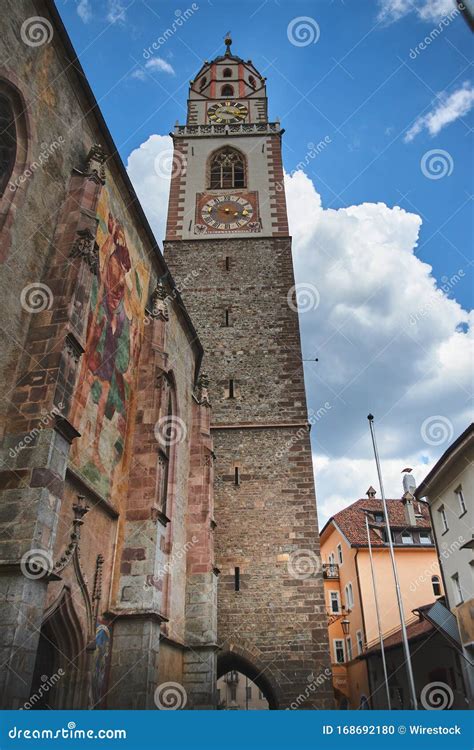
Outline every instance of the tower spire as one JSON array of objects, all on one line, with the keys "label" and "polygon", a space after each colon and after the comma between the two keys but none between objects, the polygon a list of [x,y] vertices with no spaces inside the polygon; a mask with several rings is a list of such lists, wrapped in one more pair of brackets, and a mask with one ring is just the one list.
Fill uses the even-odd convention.
[{"label": "tower spire", "polygon": [[225,56],[231,56],[231,46],[232,42],[231,33],[229,30],[226,35],[224,40],[226,45],[226,49]]}]

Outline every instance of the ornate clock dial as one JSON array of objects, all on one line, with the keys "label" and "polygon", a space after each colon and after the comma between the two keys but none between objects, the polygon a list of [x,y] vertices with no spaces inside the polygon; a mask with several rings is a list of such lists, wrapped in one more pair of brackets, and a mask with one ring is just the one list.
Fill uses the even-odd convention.
[{"label": "ornate clock dial", "polygon": [[246,226],[254,218],[254,209],[251,203],[245,198],[238,195],[226,194],[209,198],[203,205],[201,209],[201,217],[203,222],[213,229],[221,231],[223,230],[234,231]]},{"label": "ornate clock dial", "polygon": [[237,102],[226,101],[213,104],[208,109],[208,116],[211,123],[238,123],[244,121],[248,113],[248,109],[244,104]]}]

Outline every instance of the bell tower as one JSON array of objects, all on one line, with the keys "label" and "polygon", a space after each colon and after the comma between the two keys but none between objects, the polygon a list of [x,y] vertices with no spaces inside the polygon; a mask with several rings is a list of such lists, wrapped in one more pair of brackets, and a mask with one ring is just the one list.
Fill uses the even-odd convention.
[{"label": "bell tower", "polygon": [[[332,689],[313,473],[293,269],[285,197],[281,148],[283,129],[268,118],[266,83],[253,64],[231,53],[231,39],[227,35],[225,54],[203,64],[190,86],[186,125],[177,124],[173,133],[174,152],[165,249],[166,260],[180,288],[205,350],[204,369],[209,373],[215,464],[215,520],[209,533],[214,534],[217,566],[217,654],[218,676],[234,669],[248,675],[263,691],[272,707],[333,708]],[[316,688],[309,685],[322,674]]]}]

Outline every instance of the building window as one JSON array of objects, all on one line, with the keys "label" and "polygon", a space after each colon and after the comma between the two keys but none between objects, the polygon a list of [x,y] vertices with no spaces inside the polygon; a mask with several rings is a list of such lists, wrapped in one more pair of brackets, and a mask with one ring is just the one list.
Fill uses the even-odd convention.
[{"label": "building window", "polygon": [[401,535],[402,543],[406,545],[410,545],[413,544],[413,537],[410,531],[403,531]]},{"label": "building window", "polygon": [[458,572],[451,577],[453,585],[454,599],[456,606],[463,603],[463,595]]},{"label": "building window", "polygon": [[236,701],[236,697],[237,685],[235,684],[231,684],[230,687],[230,697],[231,701]]},{"label": "building window", "polygon": [[241,485],[240,484],[240,476],[239,467],[235,467],[234,472],[234,484],[237,486]]},{"label": "building window", "polygon": [[224,323],[225,327],[229,327],[230,325],[230,313],[229,309],[226,309],[225,312],[224,319]]},{"label": "building window", "polygon": [[331,566],[335,564],[335,557],[333,552],[331,552],[328,557],[328,561]]},{"label": "building window", "polygon": [[352,655],[352,641],[351,636],[347,636],[346,641],[347,657],[347,661],[352,661],[353,656]]},{"label": "building window", "polygon": [[455,491],[455,493],[457,496],[459,504],[460,510],[460,517],[466,513],[467,512],[464,498],[462,488],[460,485]]},{"label": "building window", "polygon": [[335,591],[331,591],[330,594],[330,605],[331,613],[336,614],[340,613],[341,609],[340,604],[340,597],[339,592]]},{"label": "building window", "polygon": [[229,68],[225,68],[223,71],[223,77],[227,78],[231,78],[232,76],[232,70]]},{"label": "building window", "polygon": [[374,521],[377,523],[382,523],[384,519],[384,518],[382,513],[374,513]]},{"label": "building window", "polygon": [[214,154],[211,160],[210,167],[210,179],[209,183],[210,189],[244,188],[246,183],[245,176],[245,157],[238,151],[230,147],[225,147]]},{"label": "building window", "polygon": [[205,76],[201,78],[199,86],[200,90],[202,90],[205,86],[207,82],[207,77]]},{"label": "building window", "polygon": [[432,542],[430,533],[426,531],[420,531],[419,536],[420,544],[431,544]]},{"label": "building window", "polygon": [[357,632],[356,630],[356,637],[357,643],[358,655],[362,654],[363,650],[363,638],[362,633],[359,629]]},{"label": "building window", "polygon": [[444,506],[439,507],[439,513],[440,513],[443,531],[442,533],[448,532],[449,528],[446,513]]},{"label": "building window", "polygon": [[230,378],[232,379],[229,379],[228,388],[228,397],[229,399],[233,399],[235,394],[235,388],[234,379]]},{"label": "building window", "polygon": [[0,95],[0,196],[2,195],[7,186],[15,165],[17,150],[17,142],[15,120],[14,112],[10,101],[6,96]]},{"label": "building window", "polygon": [[246,699],[250,701],[252,698],[252,690],[251,686],[246,686]]},{"label": "building window", "polygon": [[227,256],[225,258],[225,267],[226,271],[230,271],[230,258],[231,257]]},{"label": "building window", "polygon": [[234,588],[235,592],[240,591],[240,569],[239,567],[235,567],[234,572]]},{"label": "building window", "polygon": [[233,97],[234,93],[234,87],[229,84],[225,84],[221,89],[221,96],[224,97]]},{"label": "building window", "polygon": [[440,580],[439,576],[435,575],[431,578],[433,593],[436,597],[441,595],[441,589]]},{"label": "building window", "polygon": [[343,560],[342,545],[340,544],[337,545],[337,549],[338,561],[339,565],[341,565],[343,564]]},{"label": "building window", "polygon": [[345,659],[344,642],[342,639],[334,639],[334,657],[336,663],[344,663]]},{"label": "building window", "polygon": [[249,84],[253,90],[254,89],[256,88],[256,80],[254,76],[249,76],[248,82],[249,80]]},{"label": "building window", "polygon": [[353,590],[352,583],[348,583],[345,587],[346,608],[348,609],[352,609],[354,605],[353,592]]}]

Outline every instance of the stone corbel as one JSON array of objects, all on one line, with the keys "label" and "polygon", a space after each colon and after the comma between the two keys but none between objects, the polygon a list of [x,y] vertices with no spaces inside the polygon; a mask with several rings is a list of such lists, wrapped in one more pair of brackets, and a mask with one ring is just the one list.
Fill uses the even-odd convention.
[{"label": "stone corbel", "polygon": [[154,319],[168,321],[169,319],[169,314],[167,304],[168,295],[165,286],[161,280],[159,280],[151,296],[150,305],[150,316]]},{"label": "stone corbel", "polygon": [[70,252],[70,257],[74,258],[78,257],[85,261],[93,274],[97,276],[99,271],[99,249],[95,239],[95,235],[91,232],[89,228],[85,228],[78,231]]},{"label": "stone corbel", "polygon": [[194,395],[196,400],[200,405],[210,407],[209,390],[209,378],[206,374],[202,373],[199,377],[194,391]]},{"label": "stone corbel", "polygon": [[105,163],[107,159],[107,155],[102,146],[98,144],[94,144],[91,148],[88,154],[87,159],[85,173],[88,179],[100,185],[104,185],[106,180],[105,171]]}]

